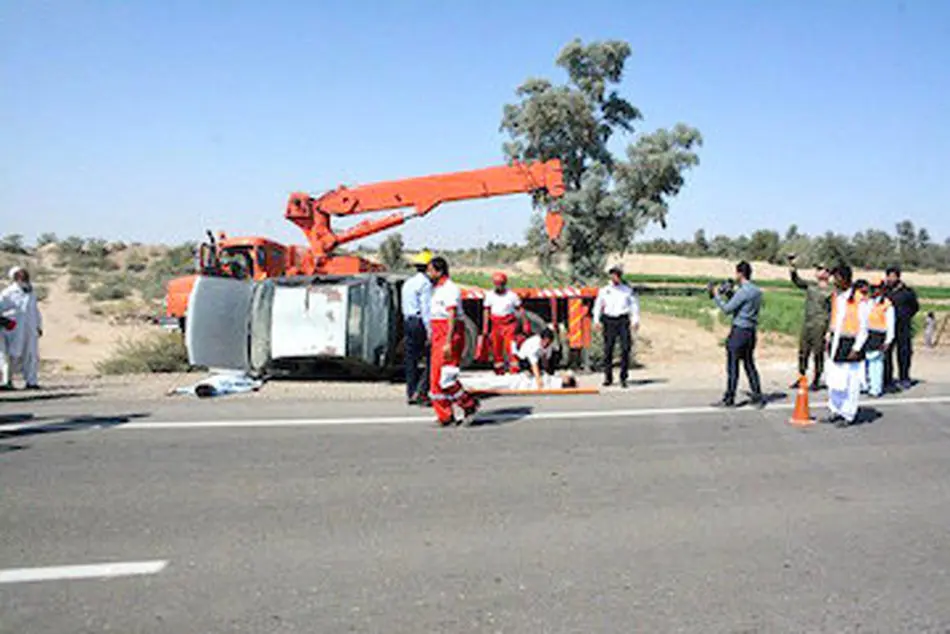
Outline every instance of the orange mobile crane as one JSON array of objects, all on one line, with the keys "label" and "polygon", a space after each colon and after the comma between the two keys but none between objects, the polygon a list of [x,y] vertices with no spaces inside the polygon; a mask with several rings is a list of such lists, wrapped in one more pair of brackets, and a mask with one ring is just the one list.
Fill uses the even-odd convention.
[{"label": "orange mobile crane", "polygon": [[[200,275],[242,277],[260,280],[272,277],[328,275],[343,276],[385,271],[381,265],[357,256],[335,253],[338,247],[387,230],[428,214],[442,203],[530,192],[545,197],[547,202],[563,197],[565,190],[560,161],[550,160],[545,162],[517,163],[474,170],[381,182],[349,188],[342,186],[316,197],[303,193],[292,193],[286,206],[285,217],[302,229],[308,247],[286,246],[261,238],[213,238],[201,246],[198,267]],[[564,289],[514,289],[522,298],[531,330],[563,321],[568,335],[568,348],[577,353],[590,345],[590,308],[596,293],[596,289],[568,288]],[[169,281],[165,314],[183,326],[189,296],[195,280],[195,275]],[[483,291],[473,290],[464,292],[465,321],[471,343],[481,328]],[[339,232],[332,230],[332,219],[407,208],[379,219],[366,220]],[[546,232],[553,242],[560,237],[564,223],[556,206],[549,205],[545,219]],[[466,357],[471,358],[473,350],[467,350]]]},{"label": "orange mobile crane", "polygon": [[[560,198],[565,192],[560,162],[553,160],[528,164],[520,163],[468,171],[383,182],[352,188],[341,187],[315,198],[303,193],[292,194],[286,208],[285,217],[303,230],[309,244],[314,273],[349,274],[372,271],[375,264],[358,257],[332,254],[337,247],[401,225],[411,218],[425,216],[441,203],[491,197],[519,193],[544,192],[551,198]],[[339,233],[332,231],[331,220],[333,216],[349,216],[412,207],[413,212],[398,212],[380,219],[364,221]],[[546,226],[549,237],[555,241],[560,235],[564,221],[554,207],[547,212]]]},{"label": "orange mobile crane", "polygon": [[[200,275],[228,276],[258,280],[289,275],[344,275],[384,271],[380,264],[355,256],[333,254],[337,247],[373,235],[404,223],[411,218],[425,216],[441,203],[521,193],[542,192],[555,199],[565,194],[560,161],[551,160],[546,162],[520,163],[460,172],[389,181],[349,188],[341,186],[318,197],[303,193],[291,194],[284,216],[303,230],[309,247],[287,246],[262,237],[230,238],[222,233],[216,238],[209,233],[209,240],[200,246],[196,269]],[[166,317],[180,321],[184,319],[195,275],[169,280],[165,301]],[[331,218],[357,215],[412,207],[412,212],[398,212],[379,219],[363,221],[346,230],[335,232],[331,225]],[[553,208],[547,212],[546,226],[549,237],[554,241],[560,236],[563,221],[558,211]]]}]

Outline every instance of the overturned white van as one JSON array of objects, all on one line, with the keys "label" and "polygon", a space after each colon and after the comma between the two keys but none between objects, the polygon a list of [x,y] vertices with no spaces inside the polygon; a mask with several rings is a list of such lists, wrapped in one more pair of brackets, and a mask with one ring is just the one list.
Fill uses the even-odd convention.
[{"label": "overturned white van", "polygon": [[190,364],[215,369],[242,371],[252,375],[306,374],[336,376],[372,376],[385,375],[397,369],[402,357],[402,320],[400,316],[399,292],[405,276],[387,274],[284,278],[251,281],[209,276],[199,276],[189,297],[185,337]]}]

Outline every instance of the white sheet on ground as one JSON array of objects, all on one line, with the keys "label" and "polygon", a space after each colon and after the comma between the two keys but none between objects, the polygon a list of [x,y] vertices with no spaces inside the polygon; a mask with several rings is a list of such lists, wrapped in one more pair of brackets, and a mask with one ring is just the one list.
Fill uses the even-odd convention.
[{"label": "white sheet on ground", "polygon": [[203,398],[256,391],[263,385],[263,381],[251,378],[244,374],[224,373],[213,375],[189,387],[175,388],[171,393],[197,396]]},{"label": "white sheet on ground", "polygon": [[[537,390],[538,386],[534,377],[526,373],[498,375],[486,375],[463,377],[461,381],[467,390]],[[542,375],[543,389],[563,389],[562,378],[558,376]]]}]

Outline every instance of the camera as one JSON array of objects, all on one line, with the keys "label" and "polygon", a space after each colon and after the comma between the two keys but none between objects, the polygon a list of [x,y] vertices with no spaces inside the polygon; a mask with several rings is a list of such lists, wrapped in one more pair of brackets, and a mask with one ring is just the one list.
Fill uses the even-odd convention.
[{"label": "camera", "polygon": [[731,299],[735,292],[735,283],[732,279],[719,282],[711,282],[707,284],[707,291],[710,298],[713,298],[717,289],[719,294],[728,300]]}]

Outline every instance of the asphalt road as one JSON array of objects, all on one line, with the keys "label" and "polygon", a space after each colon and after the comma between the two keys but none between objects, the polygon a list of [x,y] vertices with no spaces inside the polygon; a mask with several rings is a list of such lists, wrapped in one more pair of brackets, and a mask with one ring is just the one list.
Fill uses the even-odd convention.
[{"label": "asphalt road", "polygon": [[[950,400],[938,385],[908,401],[879,404],[853,429],[790,427],[786,403],[765,411],[712,412],[702,407],[708,396],[668,394],[660,404],[625,398],[490,401],[485,407],[492,422],[472,429],[437,430],[417,411],[377,402],[354,404],[219,402],[104,403],[79,399],[3,402],[0,416],[0,632],[388,632],[950,632]],[[48,570],[46,580],[25,581],[37,568],[111,563],[160,562],[146,575],[60,580],[70,569]]]}]

